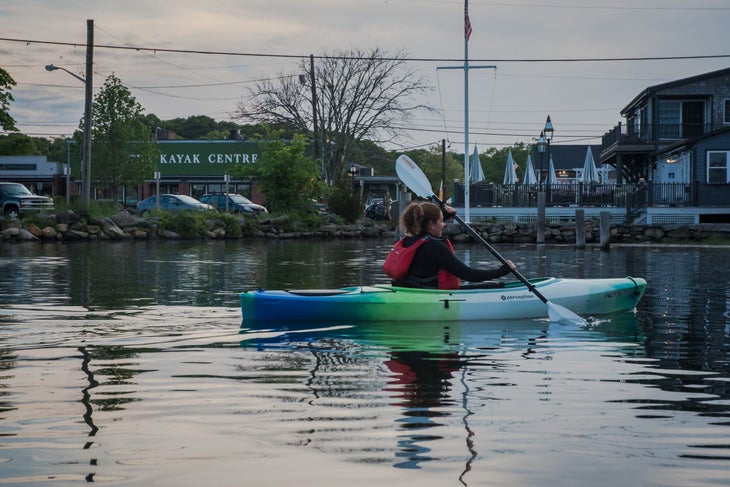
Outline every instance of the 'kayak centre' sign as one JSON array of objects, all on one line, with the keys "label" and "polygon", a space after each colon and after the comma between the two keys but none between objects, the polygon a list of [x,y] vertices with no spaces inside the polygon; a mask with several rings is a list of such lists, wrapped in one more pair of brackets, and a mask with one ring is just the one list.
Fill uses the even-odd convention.
[{"label": "'kayak centre' sign", "polygon": [[227,173],[234,167],[247,164],[255,164],[261,152],[257,143],[232,140],[186,140],[184,141],[158,141],[160,156],[158,169],[163,176],[221,176]]}]

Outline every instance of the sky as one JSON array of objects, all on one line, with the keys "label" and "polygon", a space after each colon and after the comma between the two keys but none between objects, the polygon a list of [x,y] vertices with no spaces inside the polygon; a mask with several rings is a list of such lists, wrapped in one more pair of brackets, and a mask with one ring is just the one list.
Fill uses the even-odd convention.
[{"label": "sky", "polygon": [[[217,120],[233,120],[239,101],[258,80],[295,73],[300,58],[352,49],[367,51],[378,47],[389,54],[402,53],[408,60],[405,66],[431,87],[418,102],[432,106],[433,112],[416,114],[398,138],[387,145],[391,149],[426,147],[446,139],[451,150],[463,153],[465,140],[464,69],[438,69],[464,66],[464,0],[182,0],[161,2],[153,0],[1,0],[0,5],[0,65],[16,80],[10,110],[21,132],[32,136],[65,137],[72,134],[84,112],[84,83],[60,70],[49,72],[43,67],[51,63],[84,77],[86,56],[87,19],[94,19],[94,93],[113,72],[130,90],[145,111],[163,120],[204,114]],[[600,144],[602,135],[622,121],[620,111],[647,86],[730,67],[730,2],[719,0],[469,0],[469,11],[472,33],[468,43],[469,73],[469,150],[505,147],[520,142],[533,143],[550,114],[555,130],[552,144]]]}]

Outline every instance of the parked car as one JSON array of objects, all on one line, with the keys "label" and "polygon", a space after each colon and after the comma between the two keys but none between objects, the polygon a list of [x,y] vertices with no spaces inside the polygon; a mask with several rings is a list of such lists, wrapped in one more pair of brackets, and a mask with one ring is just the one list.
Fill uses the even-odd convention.
[{"label": "parked car", "polygon": [[389,212],[384,203],[382,199],[375,198],[366,207],[364,213],[366,217],[375,220],[389,220],[390,218]]},{"label": "parked car", "polygon": [[[172,212],[213,210],[212,206],[201,202],[189,196],[173,194],[161,194],[159,197],[159,209]],[[137,203],[136,208],[138,213],[142,214],[157,209],[157,195],[153,195]]]},{"label": "parked car", "polygon": [[239,194],[225,193],[214,193],[210,194],[206,194],[201,197],[201,201],[210,205],[219,210],[224,211],[226,210],[226,199],[228,211],[236,213],[244,213],[251,214],[268,213],[268,210],[264,206],[254,203],[245,197]]},{"label": "parked car", "polygon": [[3,214],[10,218],[18,218],[29,212],[46,211],[52,211],[54,207],[53,199],[45,196],[35,195],[23,184],[11,182],[0,182],[0,202],[2,205]]}]

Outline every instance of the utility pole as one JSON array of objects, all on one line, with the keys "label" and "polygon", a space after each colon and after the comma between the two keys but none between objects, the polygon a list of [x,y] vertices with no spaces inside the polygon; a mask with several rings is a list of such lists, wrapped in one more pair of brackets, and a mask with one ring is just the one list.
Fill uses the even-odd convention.
[{"label": "utility pole", "polygon": [[[312,106],[313,128],[314,141],[313,150],[314,159],[317,160],[320,156],[319,152],[318,131],[317,102],[316,87],[316,80],[313,54],[310,54],[310,76],[311,92]],[[322,162],[322,177],[324,177],[324,162]]]},{"label": "utility pole", "polygon": [[87,19],[87,36],[86,59],[85,94],[84,127],[83,155],[83,172],[82,176],[83,196],[84,204],[87,210],[90,204],[91,194],[91,137],[91,113],[93,90],[92,82],[93,78],[93,61],[94,23],[93,19]]}]

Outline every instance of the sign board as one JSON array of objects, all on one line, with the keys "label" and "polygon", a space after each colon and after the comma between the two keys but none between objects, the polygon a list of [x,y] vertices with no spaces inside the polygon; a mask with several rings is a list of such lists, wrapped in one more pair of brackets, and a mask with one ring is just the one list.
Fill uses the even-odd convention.
[{"label": "sign board", "polygon": [[260,154],[258,143],[233,140],[185,140],[183,141],[158,141],[158,146],[160,150],[160,157],[158,168],[163,177],[180,176],[222,176],[238,165],[255,164]]}]

